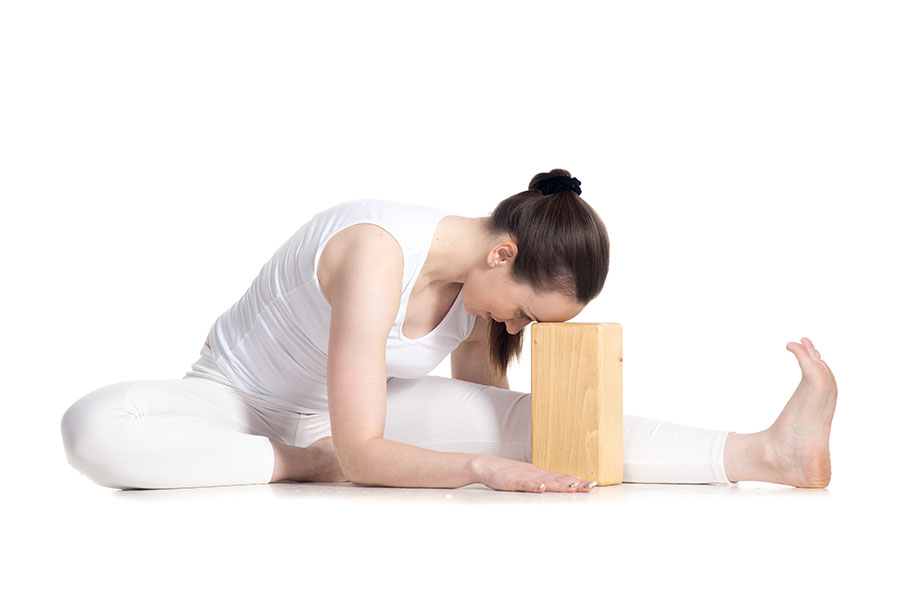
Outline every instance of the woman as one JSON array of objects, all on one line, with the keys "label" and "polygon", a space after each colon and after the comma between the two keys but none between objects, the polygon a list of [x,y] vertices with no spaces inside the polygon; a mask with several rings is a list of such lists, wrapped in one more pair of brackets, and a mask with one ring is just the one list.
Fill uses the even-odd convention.
[{"label": "woman", "polygon": [[[375,200],[345,202],[315,215],[277,250],[240,300],[216,320],[196,362],[182,380],[143,380],[107,385],[78,400],[62,417],[62,434],[69,463],[100,485],[128,489],[189,487],[295,481],[344,481],[383,486],[453,488],[479,482],[496,490],[539,492],[590,492],[595,483],[531,466],[530,394],[508,390],[507,364],[522,351],[522,329],[532,321],[564,322],[575,317],[602,289],[608,270],[609,245],[604,223],[580,195],[580,182],[563,169],[535,175],[526,191],[506,199],[486,218],[463,218],[435,208]],[[810,340],[786,345],[799,361],[803,380],[770,428],[753,434],[708,430],[625,415],[624,420],[624,478],[626,482],[719,483],[753,480],[822,488],[830,481],[829,435],[837,394],[835,379]],[[453,379],[426,375],[450,353]]]}]

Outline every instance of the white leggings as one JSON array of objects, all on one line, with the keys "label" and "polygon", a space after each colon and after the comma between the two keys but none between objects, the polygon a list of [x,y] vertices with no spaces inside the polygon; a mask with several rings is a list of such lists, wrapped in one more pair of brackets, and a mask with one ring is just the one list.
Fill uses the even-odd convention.
[{"label": "white leggings", "polygon": [[[205,343],[200,358],[182,380],[139,380],[112,384],[91,392],[70,406],[60,421],[67,460],[76,469],[99,485],[124,489],[152,489],[269,483],[274,471],[274,450],[270,440],[303,448],[331,434],[329,414],[304,414],[283,409],[235,388],[217,368]],[[413,379],[390,378],[387,382],[385,438],[437,451],[489,454],[531,462],[531,394],[436,376]],[[728,483],[724,467],[724,448],[727,431],[710,430],[624,415],[624,481],[650,483]]]}]

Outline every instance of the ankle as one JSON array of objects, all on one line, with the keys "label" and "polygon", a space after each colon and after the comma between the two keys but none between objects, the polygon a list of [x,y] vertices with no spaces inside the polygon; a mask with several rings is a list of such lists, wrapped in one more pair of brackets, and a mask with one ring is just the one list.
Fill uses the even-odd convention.
[{"label": "ankle", "polygon": [[272,445],[275,452],[275,465],[270,483],[287,480],[292,481],[314,481],[318,471],[320,459],[320,454],[315,448],[305,448],[283,444],[272,441]]},{"label": "ankle", "polygon": [[774,448],[771,432],[767,429],[762,431],[748,434],[729,433],[726,439],[725,448],[725,470],[727,478],[733,483],[741,481],[751,481],[778,482],[779,477],[777,472]]}]

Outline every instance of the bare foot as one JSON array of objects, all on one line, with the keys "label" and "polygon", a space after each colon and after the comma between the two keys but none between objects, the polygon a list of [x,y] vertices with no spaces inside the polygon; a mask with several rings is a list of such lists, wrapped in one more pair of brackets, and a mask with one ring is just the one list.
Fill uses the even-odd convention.
[{"label": "bare foot", "polygon": [[350,481],[343,472],[338,462],[334,448],[331,435],[319,439],[308,447],[318,450],[318,456],[317,460],[320,464],[315,475],[309,480],[320,482],[335,482]]},{"label": "bare foot", "polygon": [[834,376],[808,338],[801,338],[802,345],[792,341],[785,346],[797,357],[802,374],[801,382],[777,419],[767,431],[771,440],[770,450],[774,468],[780,482],[798,487],[824,488],[831,480],[831,465],[829,447],[830,430],[836,404],[837,388]]}]

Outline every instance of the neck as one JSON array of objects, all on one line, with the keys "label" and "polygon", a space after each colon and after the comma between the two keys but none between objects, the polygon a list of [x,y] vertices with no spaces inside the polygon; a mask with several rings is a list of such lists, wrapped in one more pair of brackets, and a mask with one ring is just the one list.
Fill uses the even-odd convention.
[{"label": "neck", "polygon": [[421,275],[424,279],[426,287],[442,287],[461,283],[464,285],[470,274],[477,269],[484,266],[487,255],[493,244],[492,237],[488,235],[486,228],[487,217],[481,218],[470,218],[451,215],[441,220],[436,232]]}]

